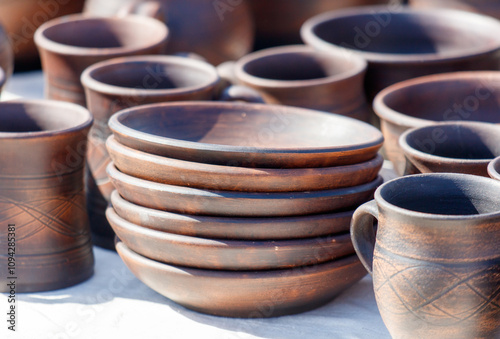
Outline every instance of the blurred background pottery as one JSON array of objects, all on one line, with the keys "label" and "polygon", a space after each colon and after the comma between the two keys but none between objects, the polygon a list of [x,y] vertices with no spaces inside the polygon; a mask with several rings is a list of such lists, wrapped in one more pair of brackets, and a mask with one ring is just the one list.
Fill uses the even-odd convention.
[{"label": "blurred background pottery", "polygon": [[500,123],[500,72],[461,72],[445,74],[433,75],[405,81],[391,86],[380,93],[374,100],[374,110],[381,120],[381,127],[385,140],[384,148],[387,156],[392,162],[396,171],[400,175],[404,173],[406,161],[398,142],[402,133],[408,129],[430,125],[436,122],[464,120],[469,121],[477,121],[495,123]]},{"label": "blurred background pottery", "polygon": [[144,4],[159,6],[158,18],[163,20],[169,27],[171,35],[167,50],[169,54],[184,52],[193,52],[200,55],[215,66],[225,61],[238,59],[249,52],[252,48],[254,37],[254,30],[252,17],[247,1],[241,0],[228,2],[220,0],[213,1],[199,0],[160,0],[156,1],[146,0],[108,0],[104,2],[99,0],[87,0],[84,12],[91,15],[112,16],[121,13],[141,13],[141,8]]},{"label": "blurred background pottery", "polygon": [[390,85],[410,78],[437,73],[474,70],[500,70],[500,37],[497,33],[500,29],[500,22],[487,16],[461,11],[445,9],[414,9],[399,5],[390,6],[373,6],[335,11],[319,15],[306,21],[301,30],[303,41],[317,49],[347,53],[351,52],[365,58],[368,62],[365,86],[368,99],[372,100],[378,92]]},{"label": "blurred background pottery", "polygon": [[[85,205],[83,174],[87,137],[92,121],[92,115],[84,108],[73,104],[50,101],[23,101],[0,102],[0,166],[2,170],[0,174],[0,219],[5,226],[0,230],[0,242],[6,246],[8,242],[8,224],[15,225],[14,235],[15,241],[15,274],[18,278],[16,284],[16,292],[31,292],[57,289],[67,287],[84,281],[92,275],[94,262],[89,225]],[[0,278],[2,292],[6,291],[8,274],[2,274]],[[7,249],[0,256],[1,265],[7,268]]]},{"label": "blurred background pottery", "polygon": [[500,3],[495,0],[409,0],[409,5],[416,8],[452,8],[467,11],[484,14],[490,16],[500,19]]},{"label": "blurred background pottery", "polygon": [[8,34],[2,24],[0,19],[0,66],[3,70],[4,75],[5,79],[4,82],[9,79],[13,72],[14,62],[14,56],[11,42],[9,38]]}]

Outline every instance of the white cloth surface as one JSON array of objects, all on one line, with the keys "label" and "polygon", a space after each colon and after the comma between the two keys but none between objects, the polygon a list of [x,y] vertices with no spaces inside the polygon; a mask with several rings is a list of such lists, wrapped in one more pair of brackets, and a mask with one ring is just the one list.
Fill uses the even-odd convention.
[{"label": "white cloth surface", "polygon": [[[135,278],[116,253],[95,247],[94,251],[96,262],[94,276],[85,282],[69,288],[49,292],[17,294],[17,332],[7,331],[6,313],[8,309],[7,294],[0,294],[0,338],[52,339],[81,338],[87,339],[100,338],[143,338],[147,339],[162,338],[186,338],[243,339],[247,338],[298,339],[353,339],[357,338],[376,339],[391,338],[382,321],[375,302],[371,278],[367,276],[328,304],[315,310],[296,315],[265,319],[233,319],[206,315],[194,312],[176,304],[155,292]],[[22,74],[17,74],[10,80],[2,97],[3,100],[18,96],[29,98],[43,98],[43,79],[40,71]]]}]

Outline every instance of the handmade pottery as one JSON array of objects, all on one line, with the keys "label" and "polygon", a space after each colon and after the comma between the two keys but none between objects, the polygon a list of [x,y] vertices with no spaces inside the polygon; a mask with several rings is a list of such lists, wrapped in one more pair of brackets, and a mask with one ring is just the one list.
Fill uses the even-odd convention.
[{"label": "handmade pottery", "polygon": [[147,12],[149,6],[158,9],[156,16],[165,22],[171,31],[171,35],[167,49],[169,54],[184,52],[193,52],[202,56],[212,64],[217,65],[228,60],[236,60],[249,52],[253,46],[254,35],[253,20],[246,0],[228,1],[218,0],[214,1],[198,0],[160,0],[156,1],[146,0],[108,0],[104,2],[99,0],[87,0],[84,12],[91,15],[110,16],[118,14]]},{"label": "handmade pottery", "polygon": [[116,190],[111,195],[111,202],[117,215],[130,222],[150,229],[189,236],[205,238],[220,239],[255,240],[276,240],[306,238],[318,237],[348,231],[353,210],[325,214],[319,214],[304,216],[273,218],[258,217],[254,218],[222,217],[214,217],[180,214],[143,207],[129,202],[122,198]]},{"label": "handmade pottery", "polygon": [[408,79],[430,74],[456,71],[479,70],[498,70],[500,66],[500,36],[494,32],[500,31],[500,22],[487,16],[462,11],[443,9],[412,9],[399,4],[387,6],[373,6],[335,11],[319,15],[308,20],[301,29],[302,38],[308,44],[318,49],[362,55],[368,62],[368,68],[366,76],[366,92],[370,101],[380,91],[390,85]]},{"label": "handmade pottery", "polygon": [[65,0],[42,1],[38,0],[17,0],[15,1],[0,1],[0,21],[4,26],[6,31],[9,35],[15,56],[16,69],[21,68],[33,68],[38,62],[38,53],[33,38],[36,29],[45,22],[52,19],[70,14],[82,12],[84,0],[73,0],[69,1]]},{"label": "handmade pottery", "polygon": [[208,189],[251,192],[278,192],[311,191],[349,187],[364,184],[375,180],[383,163],[383,158],[380,154],[368,161],[352,165],[330,167],[279,169],[267,168],[263,169],[205,164],[169,158],[150,154],[132,149],[117,142],[111,135],[106,144],[115,166],[123,173],[146,180],[174,185]]},{"label": "handmade pottery", "polygon": [[370,199],[374,191],[383,181],[381,176],[369,183],[353,187],[329,190],[299,192],[255,193],[207,190],[178,186],[157,183],[133,177],[122,173],[111,163],[107,168],[107,172],[112,182],[122,197],[131,202],[146,207],[184,214],[193,214],[217,216],[256,217],[279,217],[326,213],[352,208]]},{"label": "handmade pottery", "polygon": [[500,180],[500,157],[498,157],[489,163],[488,168],[488,173],[491,178],[498,180]]},{"label": "handmade pottery", "polygon": [[252,318],[273,317],[302,312],[313,309],[327,303],[347,288],[352,286],[367,273],[355,255],[321,264],[289,269],[252,271],[239,272],[235,271],[221,271],[200,269],[171,265],[155,261],[142,256],[130,250],[121,241],[117,245],[117,251],[127,266],[137,278],[154,290],[177,303],[193,310],[209,314],[228,317]]},{"label": "handmade pottery", "polygon": [[409,0],[409,5],[416,8],[452,8],[472,12],[485,14],[500,19],[500,5],[498,1],[492,0]]},{"label": "handmade pottery", "polygon": [[306,20],[318,14],[333,10],[337,10],[348,7],[363,6],[381,4],[387,4],[389,0],[338,0],[334,1],[328,0],[310,0],[306,1],[300,0],[247,0],[252,10],[256,28],[256,49],[284,45],[300,43],[300,27]]},{"label": "handmade pottery", "polygon": [[[500,182],[478,176],[448,173],[409,176],[393,180],[380,187],[375,194],[375,199],[359,207],[353,215],[351,234],[356,251],[366,268],[372,273],[376,300],[385,325],[394,338],[496,338],[500,336],[500,249],[498,242],[500,231]],[[374,219],[378,220],[376,236],[373,227]]]},{"label": "handmade pottery", "polygon": [[126,146],[149,153],[190,161],[230,166],[273,168],[321,167],[354,164],[373,159],[382,145],[383,138],[379,130],[365,123],[350,118],[328,113],[286,106],[236,103],[210,102],[157,104],[131,108],[117,113],[109,120],[109,126],[118,142]]},{"label": "handmade pottery", "polygon": [[[93,257],[89,225],[85,206],[83,180],[87,134],[92,123],[91,114],[84,108],[73,104],[50,101],[9,101],[0,103],[0,219],[3,224],[0,233],[0,243],[6,246],[0,257],[0,263],[7,273],[0,275],[0,291],[4,292],[8,289],[9,276],[17,277],[16,284],[16,292],[29,292],[51,290],[70,286],[82,282],[93,274]],[[7,253],[7,244],[14,248],[15,272],[7,274],[8,262],[12,261]]]},{"label": "handmade pottery", "polygon": [[6,80],[9,79],[13,72],[14,62],[14,58],[12,46],[11,42],[10,42],[8,34],[3,26],[0,23],[0,66],[3,70]]},{"label": "handmade pottery", "polygon": [[109,207],[105,213],[113,229],[119,238],[129,248],[135,252],[148,258],[170,264],[207,269],[226,270],[261,270],[287,268],[309,265],[313,265],[350,255],[354,253],[349,233],[338,234],[315,238],[287,240],[250,241],[242,240],[219,240],[181,235],[149,229],[131,223],[121,218]]},{"label": "handmade pottery", "polygon": [[449,122],[407,130],[399,139],[399,144],[403,151],[407,160],[405,175],[421,173],[433,173],[440,172],[472,174],[488,177],[487,166],[495,157],[500,156],[500,126],[488,123],[470,122]]},{"label": "handmade pottery", "polygon": [[163,23],[153,18],[138,16],[132,16],[108,18],[96,18],[77,14],[51,20],[38,28],[35,34],[35,42],[38,46],[45,77],[45,94],[47,98],[71,102],[86,106],[84,89],[80,82],[80,77],[85,68],[97,62],[121,56],[152,54],[160,54],[164,52],[169,31]]},{"label": "handmade pottery", "polygon": [[395,171],[399,174],[403,174],[406,162],[404,155],[398,143],[401,134],[409,128],[421,127],[442,121],[458,121],[462,120],[500,123],[500,116],[497,112],[500,108],[500,72],[460,72],[422,77],[402,82],[389,87],[379,94],[374,101],[374,111],[380,117],[382,130],[385,140],[384,146],[387,157],[394,165]]},{"label": "handmade pottery", "polygon": [[296,45],[271,48],[255,52],[245,56],[233,65],[235,82],[252,88],[261,92],[268,102],[332,112],[365,121],[369,120],[370,110],[366,102],[363,85],[367,64],[361,57],[339,53],[328,53],[314,50],[311,46]]},{"label": "handmade pottery", "polygon": [[5,86],[6,79],[6,75],[3,69],[0,66],[0,96],[2,91],[4,84]]}]

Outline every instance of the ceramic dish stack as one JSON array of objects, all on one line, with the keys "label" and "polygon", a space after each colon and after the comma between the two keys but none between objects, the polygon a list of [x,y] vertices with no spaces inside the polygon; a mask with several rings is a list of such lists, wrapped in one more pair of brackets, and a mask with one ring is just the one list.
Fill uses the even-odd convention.
[{"label": "ceramic dish stack", "polygon": [[119,112],[111,118],[109,125],[113,133],[106,143],[113,162],[108,167],[107,172],[116,189],[112,196],[112,206],[107,211],[107,218],[121,242],[117,244],[118,253],[137,277],[155,290],[176,302],[194,310],[216,315],[236,317],[268,317],[299,312],[322,305],[367,274],[355,254],[349,234],[350,221],[354,208],[372,198],[374,190],[383,182],[378,173],[384,161],[378,153],[384,139],[377,129],[363,122],[334,114],[292,107],[254,104],[211,102],[182,102],[139,106]]}]

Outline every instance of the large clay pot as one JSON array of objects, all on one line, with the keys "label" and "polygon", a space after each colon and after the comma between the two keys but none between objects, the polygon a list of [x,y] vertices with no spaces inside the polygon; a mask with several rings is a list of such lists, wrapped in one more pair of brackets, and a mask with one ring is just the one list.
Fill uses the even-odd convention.
[{"label": "large clay pot", "polygon": [[[376,300],[384,322],[392,336],[399,339],[430,338],[451,339],[500,338],[500,199],[500,183],[491,179],[472,175],[441,173],[409,176],[393,180],[383,185],[376,191],[374,200],[359,207],[354,214],[351,229],[352,240],[360,259],[372,275]],[[378,219],[378,228],[375,237],[373,226],[374,219]]]},{"label": "large clay pot", "polygon": [[[87,0],[84,12],[94,15],[111,16],[124,11],[135,12],[134,3],[153,3],[162,5],[159,15],[165,21],[171,32],[167,53],[193,52],[204,57],[212,64],[217,65],[225,61],[238,59],[249,52],[252,48],[254,36],[253,22],[248,4],[245,0],[235,0],[231,1],[219,0],[212,1],[202,0],[108,0],[104,1],[96,0]],[[139,11],[141,7],[137,6]]]},{"label": "large clay pot", "polygon": [[416,8],[451,8],[463,10],[473,12],[485,14],[500,19],[500,3],[496,0],[409,0],[409,5]]}]

